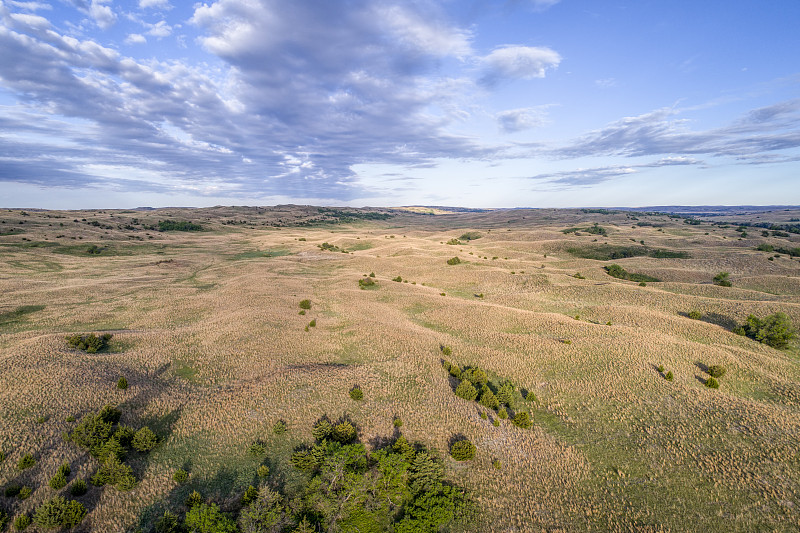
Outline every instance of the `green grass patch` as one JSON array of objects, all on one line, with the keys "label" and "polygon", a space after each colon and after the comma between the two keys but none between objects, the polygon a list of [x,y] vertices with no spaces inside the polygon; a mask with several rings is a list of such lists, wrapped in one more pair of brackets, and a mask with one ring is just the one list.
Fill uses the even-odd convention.
[{"label": "green grass patch", "polygon": [[286,247],[280,247],[268,250],[253,250],[239,253],[228,258],[233,261],[246,260],[251,259],[280,257],[289,255],[293,255],[290,249]]},{"label": "green grass patch", "polygon": [[25,306],[19,306],[13,310],[0,313],[0,329],[24,322],[27,315],[46,309],[44,305],[27,305]]},{"label": "green grass patch", "polygon": [[58,272],[63,270],[63,266],[59,263],[42,259],[27,259],[25,260],[20,260],[8,261],[9,265],[16,268],[36,272]]}]

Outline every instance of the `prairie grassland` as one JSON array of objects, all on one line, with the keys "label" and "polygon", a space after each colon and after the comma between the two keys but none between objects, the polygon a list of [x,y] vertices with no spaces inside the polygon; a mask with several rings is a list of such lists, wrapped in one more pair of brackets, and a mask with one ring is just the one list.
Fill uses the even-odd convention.
[{"label": "prairie grassland", "polygon": [[[365,442],[394,433],[393,418],[403,419],[402,433],[447,457],[448,478],[471,490],[483,521],[473,526],[478,531],[751,531],[800,529],[800,360],[797,342],[782,352],[730,332],[748,316],[784,312],[800,327],[800,259],[754,251],[761,242],[797,248],[799,235],[763,237],[754,227],[743,240],[733,226],[689,225],[668,216],[553,210],[422,214],[425,209],[386,211],[393,218],[376,220],[306,206],[63,212],[0,210],[0,449],[7,457],[0,465],[0,485],[15,483],[35,489],[28,500],[0,496],[0,507],[12,516],[29,512],[55,493],[46,484],[64,460],[72,465],[71,479],[89,479],[99,463],[61,437],[82,416],[110,403],[120,406],[123,424],[152,427],[162,440],[152,453],[128,458],[140,483],[129,492],[93,487],[80,499],[90,511],[78,531],[151,531],[155,518],[168,507],[179,510],[191,489],[233,511],[260,463],[246,452],[255,440],[264,441],[277,482],[291,487],[299,474],[287,464],[294,447],[311,439],[310,429],[319,416],[351,416]],[[453,363],[480,366],[535,394],[532,430],[519,429],[506,420],[494,427],[494,412],[455,396],[442,362],[441,345],[451,346]],[[640,256],[601,261],[572,256],[567,249],[603,245],[642,247],[687,252],[687,259]],[[113,333],[110,350],[89,355],[67,347],[66,335],[102,331]],[[478,447],[475,460],[458,464],[447,456],[449,441],[460,434]],[[644,285],[610,277],[602,267],[611,263],[664,280]],[[163,219],[200,223],[205,232],[162,232],[150,229]],[[707,364],[727,368],[718,391],[704,387]],[[591,227],[596,221],[608,234],[562,233],[564,228]],[[730,272],[734,287],[716,287],[710,280],[721,271]],[[191,472],[189,484],[180,487],[171,477],[178,467]],[[445,244],[470,230],[483,236],[458,245]],[[19,472],[16,461],[32,452],[37,465]],[[374,272],[375,289],[361,290],[357,280]],[[271,432],[276,420],[285,420],[289,431],[280,436]],[[347,392],[358,384],[365,400],[353,402]],[[116,389],[118,377],[127,377],[129,389]],[[325,241],[346,253],[320,250]],[[778,223],[799,213],[775,213]],[[699,321],[686,316],[692,309],[703,313]],[[311,308],[300,314],[303,299],[311,299]],[[674,374],[668,382],[657,367]]]}]

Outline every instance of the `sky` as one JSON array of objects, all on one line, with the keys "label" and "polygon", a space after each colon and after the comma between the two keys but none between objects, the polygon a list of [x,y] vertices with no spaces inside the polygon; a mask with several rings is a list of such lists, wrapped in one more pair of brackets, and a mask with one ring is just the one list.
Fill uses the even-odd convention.
[{"label": "sky", "polygon": [[222,0],[192,4],[175,0],[0,0],[0,206],[56,209],[299,204],[366,206],[435,205],[474,207],[534,207],[800,204],[800,3],[796,0],[629,0],[282,0]]}]

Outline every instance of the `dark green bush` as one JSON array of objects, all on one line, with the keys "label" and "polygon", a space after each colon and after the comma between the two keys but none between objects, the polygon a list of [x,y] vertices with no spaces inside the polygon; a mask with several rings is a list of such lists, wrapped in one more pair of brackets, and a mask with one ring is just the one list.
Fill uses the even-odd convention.
[{"label": "dark green bush", "polygon": [[508,414],[505,408],[500,408],[498,411],[498,417],[501,419],[506,419],[508,418]]},{"label": "dark green bush", "polygon": [[511,407],[513,403],[514,393],[514,387],[510,382],[506,381],[502,385],[498,391],[497,396],[498,401],[502,404]]},{"label": "dark green bush", "polygon": [[658,282],[661,280],[647,275],[627,272],[623,267],[616,264],[614,264],[604,267],[604,268],[609,275],[616,278],[637,282]]},{"label": "dark green bush", "polygon": [[262,456],[266,454],[266,449],[264,445],[260,442],[256,442],[249,447],[248,453],[255,456]]},{"label": "dark green bush", "polygon": [[461,379],[469,381],[474,385],[478,387],[482,386],[488,382],[488,377],[484,371],[477,367],[467,367],[462,371],[461,375]]},{"label": "dark green bush", "polygon": [[460,382],[455,391],[456,395],[466,400],[471,401],[475,400],[478,394],[477,390],[470,381],[464,380]]},{"label": "dark green bush", "polygon": [[708,367],[708,374],[715,378],[720,378],[726,373],[726,369],[720,365],[712,365]]},{"label": "dark green bush", "polygon": [[527,429],[531,427],[532,423],[529,413],[524,411],[516,413],[512,421],[513,424],[521,428]]},{"label": "dark green bush", "polygon": [[665,379],[668,381],[673,381],[674,377],[672,371],[668,371],[665,376]]},{"label": "dark green bush", "polygon": [[484,385],[481,390],[479,401],[480,404],[490,409],[498,409],[501,402],[498,401],[498,398],[487,385]]},{"label": "dark green bush", "polygon": [[403,426],[403,422],[399,417],[395,417],[393,421],[393,425],[395,428],[399,428]]},{"label": "dark green bush", "polygon": [[458,239],[468,241],[478,239],[482,237],[482,233],[475,231],[468,231],[461,235]]},{"label": "dark green bush", "polygon": [[116,385],[118,389],[124,390],[128,388],[128,382],[126,378],[124,377],[120,377]]},{"label": "dark green bush", "polygon": [[287,432],[287,426],[286,422],[282,420],[278,420],[273,426],[273,433],[276,435],[281,435]]},{"label": "dark green bush", "polygon": [[204,500],[202,496],[198,491],[194,490],[190,494],[185,502],[186,506],[190,508],[203,504]]},{"label": "dark green bush", "polygon": [[138,430],[133,437],[132,444],[133,448],[140,452],[147,452],[153,449],[158,444],[158,439],[154,432],[149,427],[145,426]]},{"label": "dark green bush", "polygon": [[91,479],[92,484],[96,486],[111,485],[121,491],[131,490],[136,485],[136,480],[130,467],[121,462],[119,458],[115,455],[111,455],[105,461]]},{"label": "dark green bush", "polygon": [[392,281],[397,282],[402,282],[403,280],[401,276],[396,276],[398,277],[392,278]]},{"label": "dark green bush", "polygon": [[470,460],[474,458],[476,451],[476,447],[469,440],[463,439],[465,440],[458,440],[451,445],[450,452],[451,455],[455,460],[460,461]]},{"label": "dark green bush", "polygon": [[257,470],[257,476],[260,478],[265,478],[269,477],[270,471],[269,467],[266,465],[260,465]]},{"label": "dark green bush", "polygon": [[59,490],[67,485],[67,478],[71,471],[68,463],[63,463],[59,468],[56,474],[50,479],[48,484],[51,488],[55,490]]},{"label": "dark green bush", "polygon": [[238,529],[234,520],[220,510],[216,504],[209,504],[201,503],[191,507],[187,513],[184,522],[185,527],[192,533],[238,533]]},{"label": "dark green bush", "polygon": [[691,310],[688,314],[688,318],[695,320],[699,320],[702,318],[702,314],[700,311],[696,310]]},{"label": "dark green bush", "polygon": [[353,441],[356,437],[356,431],[350,422],[344,421],[334,425],[331,437],[336,441],[343,444],[347,444]]},{"label": "dark green bush", "polygon": [[177,469],[173,475],[173,480],[179,484],[183,484],[187,482],[189,478],[189,474],[186,470],[182,469]]},{"label": "dark green bush", "polygon": [[719,388],[719,384],[717,380],[713,377],[709,377],[705,382],[706,387],[715,389]]},{"label": "dark green bush", "polygon": [[158,223],[157,228],[152,228],[160,232],[169,231],[183,231],[187,232],[192,231],[202,231],[204,226],[186,221],[160,220]]},{"label": "dark green bush", "polygon": [[322,419],[315,424],[312,429],[312,436],[318,441],[324,440],[329,437],[333,432],[333,427],[331,423],[326,419]]},{"label": "dark green bush", "polygon": [[461,263],[461,261],[458,257],[455,257],[448,259],[447,262],[448,265],[456,265]]},{"label": "dark green bush", "polygon": [[363,393],[362,389],[358,386],[354,386],[349,392],[350,397],[354,400],[358,401],[362,400],[364,396]]},{"label": "dark green bush", "polygon": [[713,284],[726,287],[731,287],[732,283],[729,279],[729,272],[719,272],[713,279]]},{"label": "dark green bush", "polygon": [[448,356],[452,354],[452,350],[450,346],[442,346],[441,350],[443,354],[443,355]]},{"label": "dark green bush", "polygon": [[33,489],[30,487],[26,486],[22,486],[19,491],[18,496],[17,494],[18,499],[22,500],[26,500],[28,498],[32,495]]},{"label": "dark green bush", "polygon": [[301,301],[300,300],[299,306],[301,309],[306,310],[310,310],[311,308],[311,302],[309,299],[305,299]]},{"label": "dark green bush", "polygon": [[27,529],[31,525],[32,521],[31,517],[27,515],[18,515],[14,520],[13,524],[16,531],[23,531]]},{"label": "dark green bush", "polygon": [[33,467],[36,463],[36,461],[31,453],[27,453],[18,461],[17,468],[19,470],[24,470]]},{"label": "dark green bush", "polygon": [[659,365],[657,368],[658,372],[659,372],[663,373],[664,371],[664,367],[663,365]]},{"label": "dark green bush", "polygon": [[86,483],[83,479],[78,479],[73,482],[69,490],[71,495],[77,497],[84,495],[89,490]]},{"label": "dark green bush", "polygon": [[33,521],[39,526],[45,529],[50,529],[63,528],[68,529],[74,527],[82,521],[86,514],[86,508],[80,503],[73,500],[68,501],[61,496],[57,496],[40,505],[34,512]]},{"label": "dark green bush", "polygon": [[241,499],[241,505],[246,506],[254,501],[258,494],[258,489],[251,484],[245,491]]},{"label": "dark green bush", "polygon": [[445,243],[448,245],[460,245],[462,244],[461,241],[455,238],[452,238]]},{"label": "dark green bush", "polygon": [[160,517],[159,517],[155,524],[155,533],[179,533],[181,530],[178,516],[168,510]]},{"label": "dark green bush", "polygon": [[796,332],[789,317],[785,313],[779,312],[768,316],[762,320],[753,315],[748,316],[745,324],[734,329],[735,333],[746,336],[775,348],[780,349],[786,348],[790,342],[796,337]]}]

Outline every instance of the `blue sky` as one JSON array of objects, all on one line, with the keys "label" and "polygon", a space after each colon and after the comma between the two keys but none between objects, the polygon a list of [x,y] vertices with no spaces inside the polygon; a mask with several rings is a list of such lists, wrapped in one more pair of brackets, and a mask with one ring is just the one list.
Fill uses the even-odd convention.
[{"label": "blue sky", "polygon": [[0,206],[59,208],[306,204],[363,206],[450,205],[477,207],[537,207],[738,204],[800,204],[800,2],[597,0],[418,1],[224,0],[193,4],[164,0],[0,0]]}]

